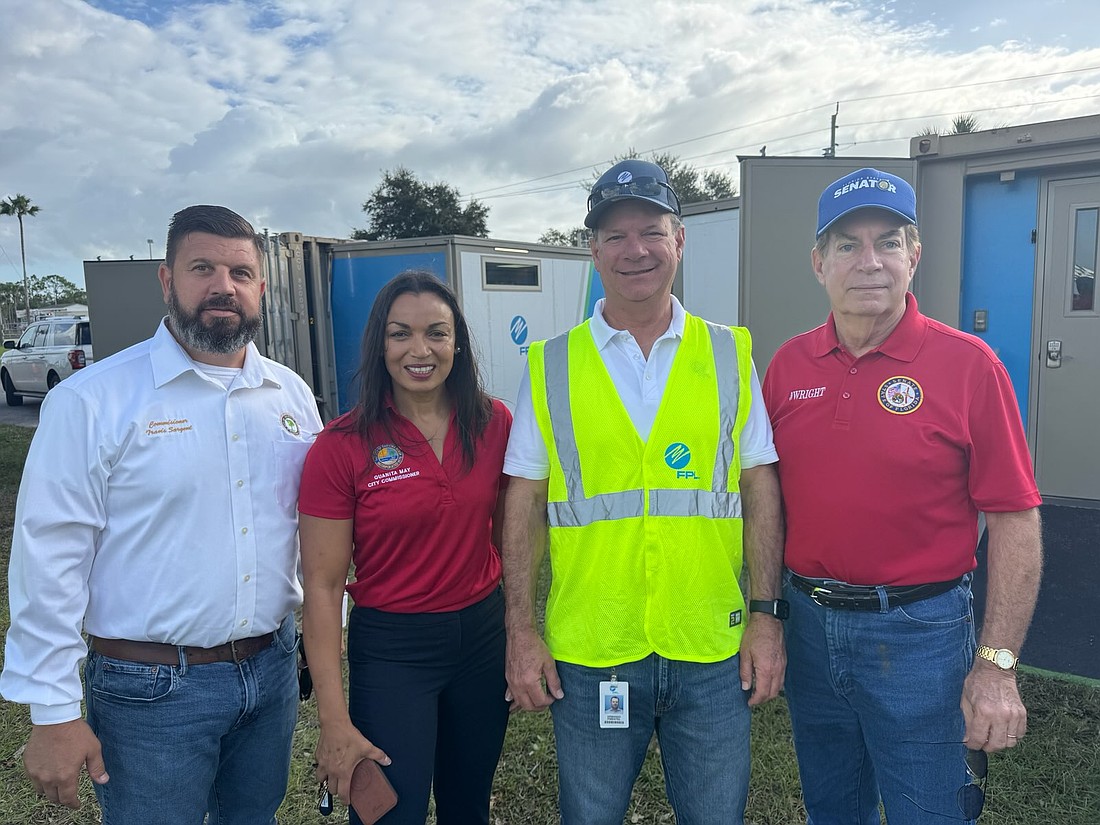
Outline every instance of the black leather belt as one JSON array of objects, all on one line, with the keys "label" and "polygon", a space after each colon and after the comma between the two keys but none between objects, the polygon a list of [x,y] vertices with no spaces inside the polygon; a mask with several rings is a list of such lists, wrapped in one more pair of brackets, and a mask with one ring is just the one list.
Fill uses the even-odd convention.
[{"label": "black leather belt", "polygon": [[961,582],[962,576],[950,581],[908,586],[864,586],[830,582],[823,584],[800,576],[791,572],[791,582],[796,588],[809,595],[811,599],[821,606],[845,610],[878,611],[882,609],[881,590],[885,593],[888,609],[929,598],[949,591]]}]

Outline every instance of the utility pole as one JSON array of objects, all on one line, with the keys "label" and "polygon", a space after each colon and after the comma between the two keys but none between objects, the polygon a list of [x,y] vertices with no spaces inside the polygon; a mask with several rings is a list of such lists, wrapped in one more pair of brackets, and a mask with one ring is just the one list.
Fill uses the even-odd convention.
[{"label": "utility pole", "polygon": [[152,260],[153,258],[153,247],[154,239],[147,239],[147,243],[149,248],[149,259]]},{"label": "utility pole", "polygon": [[830,145],[823,153],[824,157],[831,158],[835,157],[836,151],[836,127],[839,110],[839,102],[837,102],[835,111],[831,117],[830,140]]}]

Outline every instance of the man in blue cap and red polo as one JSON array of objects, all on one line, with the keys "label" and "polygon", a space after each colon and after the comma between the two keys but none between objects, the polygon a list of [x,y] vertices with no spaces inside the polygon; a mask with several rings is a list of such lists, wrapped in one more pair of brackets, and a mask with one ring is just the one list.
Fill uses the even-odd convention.
[{"label": "man in blue cap and red polo", "polygon": [[[767,370],[763,391],[774,429],[787,526],[784,591],[791,608],[785,634],[789,659],[785,683],[809,824],[878,825],[880,798],[890,825],[976,820],[982,809],[985,753],[1013,747],[1026,732],[1026,713],[1016,686],[1015,667],[1036,600],[1041,567],[1038,494],[1016,400],[1005,368],[985,342],[921,315],[909,287],[921,255],[914,189],[899,177],[864,167],[831,184],[820,197],[813,271],[828,295],[832,311],[826,323],[783,344]],[[988,592],[980,645],[976,645],[970,589],[981,512],[988,523]]]},{"label": "man in blue cap and red polo", "polygon": [[[679,825],[726,825],[743,822],[749,772],[749,708],[777,695],[784,667],[781,621],[787,606],[779,601],[782,537],[774,448],[745,329],[714,325],[688,314],[670,292],[685,241],[679,202],[663,168],[641,160],[625,160],[603,173],[591,191],[585,223],[592,231],[591,253],[605,290],[590,320],[554,339],[531,345],[504,467],[509,476],[503,546],[507,612],[509,696],[520,710],[552,709],[558,758],[561,814],[565,825],[621,825],[653,732],[660,742],[669,797]],[[547,543],[554,577],[546,607],[545,642],[536,629],[535,583]],[[739,587],[743,559],[750,571],[752,593],[743,595]]]}]

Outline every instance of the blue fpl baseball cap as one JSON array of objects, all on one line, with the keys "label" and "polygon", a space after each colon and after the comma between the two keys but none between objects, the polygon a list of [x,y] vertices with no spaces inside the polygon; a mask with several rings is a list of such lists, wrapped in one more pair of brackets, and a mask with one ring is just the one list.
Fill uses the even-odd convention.
[{"label": "blue fpl baseball cap", "polygon": [[584,221],[586,228],[595,229],[604,213],[616,202],[633,199],[646,201],[678,216],[682,213],[678,196],[669,184],[667,173],[657,164],[635,159],[628,159],[617,163],[601,175],[592,189],[587,203],[589,211]]},{"label": "blue fpl baseball cap", "polygon": [[864,208],[879,208],[895,214],[910,224],[917,224],[915,192],[911,185],[900,177],[871,168],[862,168],[843,177],[826,187],[819,199],[817,237],[821,236],[833,223],[852,212]]}]

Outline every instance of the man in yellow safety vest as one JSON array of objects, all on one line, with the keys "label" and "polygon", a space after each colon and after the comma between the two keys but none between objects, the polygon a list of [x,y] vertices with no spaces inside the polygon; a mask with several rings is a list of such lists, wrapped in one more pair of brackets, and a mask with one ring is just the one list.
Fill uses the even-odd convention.
[{"label": "man in yellow safety vest", "polygon": [[[653,732],[660,742],[669,797],[680,825],[742,823],[749,776],[749,707],[773,698],[781,687],[785,662],[781,622],[787,611],[780,596],[783,534],[775,452],[746,329],[709,323],[686,313],[670,290],[686,240],[678,199],[661,166],[632,158],[618,163],[598,178],[589,198],[590,249],[605,292],[591,319],[555,339],[531,345],[505,464],[509,476],[503,547],[508,633],[508,695],[517,710],[552,708],[558,759],[561,815],[565,825],[620,825]],[[543,641],[535,625],[535,590],[540,564],[548,543],[552,572]],[[749,569],[751,599],[746,600],[739,585],[743,560]]]}]

